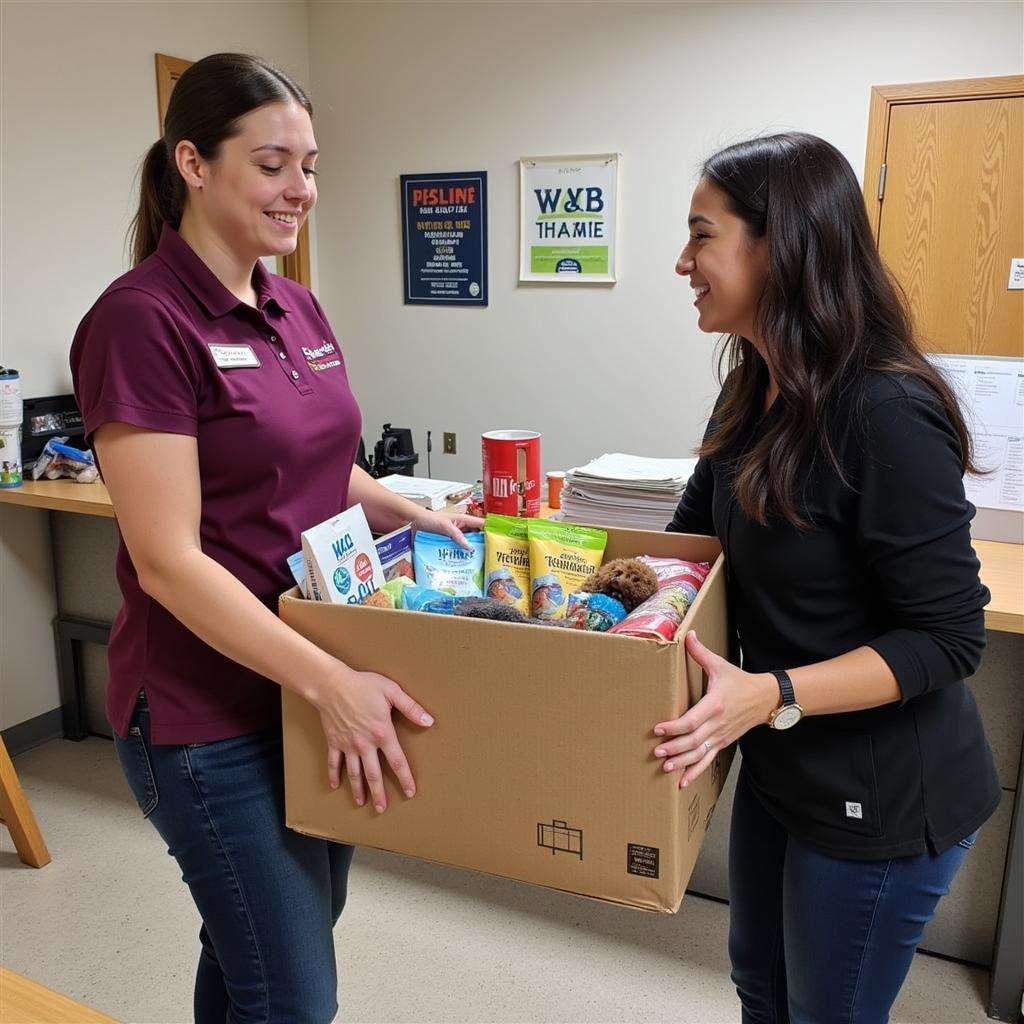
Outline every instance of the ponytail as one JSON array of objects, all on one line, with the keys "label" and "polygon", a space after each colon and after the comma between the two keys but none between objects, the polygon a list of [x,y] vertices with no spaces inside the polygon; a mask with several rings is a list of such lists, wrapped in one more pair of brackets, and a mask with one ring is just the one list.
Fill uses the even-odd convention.
[{"label": "ponytail", "polygon": [[140,175],[139,198],[139,207],[130,227],[129,236],[133,267],[137,266],[156,250],[164,223],[177,228],[180,222],[183,206],[184,181],[170,160],[166,143],[162,137],[150,147],[144,159]]},{"label": "ponytail", "polygon": [[144,159],[140,175],[139,206],[130,226],[128,239],[134,267],[156,251],[164,224],[178,228],[184,211],[187,194],[184,182],[174,162],[173,155],[180,140],[189,140],[204,160],[215,160],[222,142],[238,133],[240,119],[251,111],[272,102],[298,102],[312,117],[312,105],[302,88],[284,72],[257,57],[245,54],[222,53],[208,56],[186,69],[175,84],[165,116],[163,137],[151,146]]}]

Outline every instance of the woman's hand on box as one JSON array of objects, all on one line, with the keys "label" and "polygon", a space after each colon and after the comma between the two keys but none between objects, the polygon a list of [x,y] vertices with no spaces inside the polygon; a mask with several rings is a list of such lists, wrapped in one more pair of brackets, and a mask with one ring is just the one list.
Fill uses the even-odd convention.
[{"label": "woman's hand on box", "polygon": [[341,665],[343,672],[327,680],[315,698],[328,748],[327,761],[328,780],[332,790],[340,786],[342,761],[355,801],[360,807],[365,803],[367,786],[374,808],[382,814],[387,805],[380,754],[392,769],[403,792],[410,798],[415,795],[415,781],[392,722],[392,709],[396,709],[416,726],[429,727],[435,720],[394,681],[378,673],[356,671]]},{"label": "woman's hand on box", "polygon": [[484,527],[484,519],[464,514],[452,514],[440,512],[425,511],[411,520],[414,531],[422,531],[450,537],[468,551],[472,548],[463,535],[463,531],[481,531]]},{"label": "woman's hand on box", "polygon": [[655,736],[664,737],[653,752],[662,761],[664,772],[681,772],[679,787],[686,787],[705,771],[719,751],[733,743],[753,727],[766,723],[779,698],[778,684],[770,673],[754,674],[746,672],[717,655],[702,644],[693,630],[684,637],[685,650],[706,672],[708,679],[706,694],[679,718],[655,724]]}]

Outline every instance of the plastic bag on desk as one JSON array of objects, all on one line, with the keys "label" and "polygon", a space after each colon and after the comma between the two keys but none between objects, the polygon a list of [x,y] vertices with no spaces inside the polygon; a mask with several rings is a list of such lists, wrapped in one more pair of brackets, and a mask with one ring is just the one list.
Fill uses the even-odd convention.
[{"label": "plastic bag on desk", "polygon": [[76,449],[65,444],[69,437],[50,438],[32,468],[32,480],[70,478],[77,482],[90,483],[98,480],[98,471],[91,451]]}]

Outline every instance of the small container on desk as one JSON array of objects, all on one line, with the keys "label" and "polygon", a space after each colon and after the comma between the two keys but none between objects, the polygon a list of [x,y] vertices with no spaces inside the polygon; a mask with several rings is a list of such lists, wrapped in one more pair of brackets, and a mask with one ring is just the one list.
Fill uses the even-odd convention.
[{"label": "small container on desk", "polygon": [[565,472],[561,471],[552,471],[547,474],[548,494],[548,504],[552,510],[557,510],[561,508],[561,494],[565,478]]}]

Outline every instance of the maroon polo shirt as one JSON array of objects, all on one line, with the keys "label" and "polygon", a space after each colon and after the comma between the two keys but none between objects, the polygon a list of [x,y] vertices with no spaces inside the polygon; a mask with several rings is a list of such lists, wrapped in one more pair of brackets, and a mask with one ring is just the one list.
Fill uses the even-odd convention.
[{"label": "maroon polo shirt", "polygon": [[[292,584],[286,558],[298,548],[301,531],[347,508],[349,481],[361,430],[361,415],[350,389],[341,350],[317,301],[307,289],[256,266],[253,279],[259,308],[239,303],[173,228],[165,226],[156,252],[108,287],[80,324],[71,349],[71,369],[89,443],[102,423],[115,422],[197,438],[202,500],[200,531],[202,551],[228,570],[273,611],[279,594]],[[140,688],[146,688],[154,743],[171,744],[212,741],[258,730],[279,721],[280,687],[207,646],[142,590],[122,537],[117,558],[117,577],[124,600],[110,634],[107,714],[114,729],[124,738]]]}]

